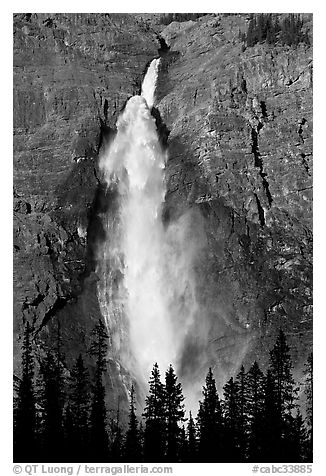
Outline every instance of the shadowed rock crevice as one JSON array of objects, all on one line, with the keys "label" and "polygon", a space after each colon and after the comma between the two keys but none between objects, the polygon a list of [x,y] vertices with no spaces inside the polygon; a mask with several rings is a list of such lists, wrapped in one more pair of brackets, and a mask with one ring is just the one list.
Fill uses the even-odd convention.
[{"label": "shadowed rock crevice", "polygon": [[106,121],[100,120],[100,131],[98,147],[98,153],[99,153],[103,150],[105,150],[114,138],[114,137],[116,133],[116,129],[107,125]]},{"label": "shadowed rock crevice", "polygon": [[259,199],[256,193],[254,195],[256,200],[258,212],[259,218],[260,223],[263,228],[265,225],[265,215],[263,207],[262,207]]},{"label": "shadowed rock crevice", "polygon": [[312,175],[310,169],[309,163],[309,159],[308,159],[311,154],[300,153],[302,154],[300,154],[302,158],[302,163],[308,175],[310,176]]},{"label": "shadowed rock crevice", "polygon": [[95,194],[93,202],[89,210],[88,215],[87,238],[85,265],[85,270],[81,276],[82,281],[89,276],[91,272],[95,271],[98,259],[99,259],[98,253],[101,246],[107,238],[107,234],[103,222],[103,217],[108,216],[108,214],[113,215],[119,211],[119,193],[114,185],[107,189],[107,185],[99,181]]},{"label": "shadowed rock crevice", "polygon": [[24,302],[22,308],[23,310],[28,309],[29,306],[37,307],[40,303],[44,301],[45,295],[41,293],[37,295],[35,299],[34,299],[30,302]]},{"label": "shadowed rock crevice", "polygon": [[266,103],[265,101],[261,101],[260,104],[262,114],[263,118],[267,119],[266,118],[268,117]]},{"label": "shadowed rock crevice", "polygon": [[[267,175],[264,170],[264,165],[263,160],[259,151],[259,142],[258,144],[259,132],[264,125],[260,122],[256,128],[251,128],[252,148],[252,152],[254,156],[254,163],[255,167],[259,168],[259,173],[262,180],[263,187],[268,201],[269,207],[271,207],[273,200],[270,190],[269,186],[269,182],[267,180]],[[265,224],[265,219],[264,222]]]},{"label": "shadowed rock crevice", "polygon": [[302,118],[299,122],[298,133],[300,142],[303,144],[304,144],[305,140],[304,141],[303,131],[303,127],[307,122],[305,118]]},{"label": "shadowed rock crevice", "polygon": [[163,121],[159,110],[154,106],[151,111],[152,116],[154,117],[157,130],[159,137],[160,143],[163,149],[167,149],[168,145],[168,140],[170,132],[166,125]]},{"label": "shadowed rock crevice", "polygon": [[158,35],[157,34],[157,38],[159,42],[160,46],[159,50],[158,48],[158,52],[161,58],[162,57],[163,57],[169,52],[170,48],[167,44],[165,40],[162,36]]},{"label": "shadowed rock crevice", "polygon": [[70,300],[68,297],[57,297],[57,298],[51,308],[46,312],[40,325],[36,330],[35,332],[35,336],[33,337],[36,337],[49,322],[52,317],[56,316],[57,313],[65,307]]}]

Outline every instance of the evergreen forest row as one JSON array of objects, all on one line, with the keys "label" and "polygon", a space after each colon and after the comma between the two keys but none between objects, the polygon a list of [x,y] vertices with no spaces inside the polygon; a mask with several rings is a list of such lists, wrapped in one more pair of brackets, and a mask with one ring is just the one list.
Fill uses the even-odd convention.
[{"label": "evergreen forest row", "polygon": [[106,406],[106,390],[102,378],[107,369],[107,332],[101,320],[93,330],[91,343],[88,353],[92,355],[96,365],[94,374],[91,378],[83,356],[79,356],[71,369],[67,369],[59,332],[55,350],[47,350],[41,360],[36,359],[30,324],[26,324],[22,346],[22,376],[15,381],[14,414],[14,462],[132,462],[292,462],[312,462],[312,385],[313,381],[312,354],[307,359],[303,382],[295,382],[292,372],[293,367],[285,334],[281,329],[275,343],[271,350],[268,369],[264,373],[256,362],[246,371],[243,365],[236,376],[231,378],[224,384],[222,397],[218,393],[213,372],[209,367],[203,388],[197,416],[186,415],[182,387],[171,364],[167,370],[164,382],[161,381],[159,366],[155,363],[149,380],[149,390],[141,417],[137,417],[135,387],[130,388],[130,404],[127,428],[122,428],[118,408],[115,418],[109,418]]}]

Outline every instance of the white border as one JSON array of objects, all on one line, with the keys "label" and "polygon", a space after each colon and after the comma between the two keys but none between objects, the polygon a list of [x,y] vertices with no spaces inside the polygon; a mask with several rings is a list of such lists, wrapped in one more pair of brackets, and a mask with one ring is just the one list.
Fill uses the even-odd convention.
[{"label": "white border", "polygon": [[[1,218],[1,250],[2,254],[1,283],[1,343],[0,347],[1,383],[1,442],[1,474],[7,475],[12,474],[12,316],[12,152],[12,14],[18,12],[38,12],[53,11],[54,6],[56,12],[158,12],[193,12],[200,11],[217,13],[238,12],[312,12],[314,16],[314,153],[315,157],[314,178],[314,263],[314,399],[315,431],[313,474],[321,475],[325,473],[325,412],[323,402],[325,398],[326,388],[324,349],[326,313],[323,298],[326,283],[324,279],[325,259],[324,245],[325,199],[325,166],[323,137],[324,133],[325,89],[325,75],[323,55],[325,47],[326,25],[325,8],[318,2],[274,0],[270,3],[254,1],[241,2],[231,1],[226,2],[210,1],[193,2],[179,1],[167,1],[154,3],[149,1],[125,2],[93,1],[83,5],[79,2],[57,0],[54,4],[46,5],[44,1],[15,1],[2,6],[0,29],[1,39],[1,147],[1,168],[3,172],[3,181],[0,188]],[[174,475],[194,473],[230,475],[237,474],[251,474],[251,464],[233,464],[214,464],[174,465]]]}]

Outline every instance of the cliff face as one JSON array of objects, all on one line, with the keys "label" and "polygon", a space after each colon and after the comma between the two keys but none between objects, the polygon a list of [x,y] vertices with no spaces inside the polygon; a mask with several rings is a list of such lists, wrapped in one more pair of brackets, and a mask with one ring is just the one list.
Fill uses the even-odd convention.
[{"label": "cliff face", "polygon": [[[195,22],[173,23],[160,32],[170,49],[163,58],[159,79],[157,111],[168,135],[169,157],[167,168],[168,189],[165,213],[167,221],[176,219],[189,208],[200,216],[207,241],[196,267],[198,275],[198,296],[211,336],[207,351],[207,363],[221,366],[227,373],[241,362],[265,353],[280,324],[292,340],[297,352],[294,356],[298,367],[311,344],[312,176],[312,49],[302,45],[297,48],[258,46],[244,49],[238,38],[239,31],[246,29],[246,16],[239,16],[203,17]],[[105,189],[98,171],[97,157],[102,143],[110,136],[118,115],[128,98],[139,91],[142,77],[150,60],[158,56],[160,45],[155,32],[138,16],[93,14],[49,14],[27,15],[17,14],[14,19],[14,292],[15,330],[18,336],[26,319],[31,321],[42,343],[56,333],[55,321],[60,320],[68,361],[82,350],[89,337],[89,330],[100,316],[96,290],[95,255],[97,242],[104,238],[99,215],[106,210]],[[107,386],[116,393],[122,391],[117,383],[120,370],[112,361]],[[19,340],[15,340],[16,354],[19,358]]]},{"label": "cliff face", "polygon": [[245,48],[239,40],[239,31],[245,31],[248,20],[243,16],[204,17],[195,22],[172,23],[160,33],[171,48],[162,68],[158,109],[169,131],[169,146],[167,216],[177,216],[189,207],[198,208],[205,218],[204,223],[208,244],[199,264],[198,282],[202,283],[200,292],[202,308],[210,315],[210,330],[209,359],[227,369],[237,366],[242,359],[248,360],[265,354],[281,325],[293,345],[296,364],[300,364],[311,344],[312,298],[311,294],[312,230],[312,49],[303,44],[296,48],[262,45]]}]

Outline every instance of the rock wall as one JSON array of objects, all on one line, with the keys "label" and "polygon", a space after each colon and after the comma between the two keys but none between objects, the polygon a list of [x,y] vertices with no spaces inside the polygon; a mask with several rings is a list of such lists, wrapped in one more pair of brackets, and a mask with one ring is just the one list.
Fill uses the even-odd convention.
[{"label": "rock wall", "polygon": [[[283,327],[293,347],[293,358],[299,369],[312,343],[312,101],[312,48],[302,44],[297,48],[263,45],[247,48],[239,40],[239,33],[246,31],[248,20],[245,15],[204,16],[196,22],[172,23],[160,33],[171,50],[164,59],[160,77],[158,110],[169,132],[168,192],[166,215],[176,217],[189,207],[200,210],[205,219],[204,226],[208,242],[205,254],[199,258],[198,283],[203,314],[209,315],[210,328],[209,363],[228,372],[238,367],[241,361],[264,360],[279,328]],[[306,28],[311,28],[311,17],[306,16]]]}]

